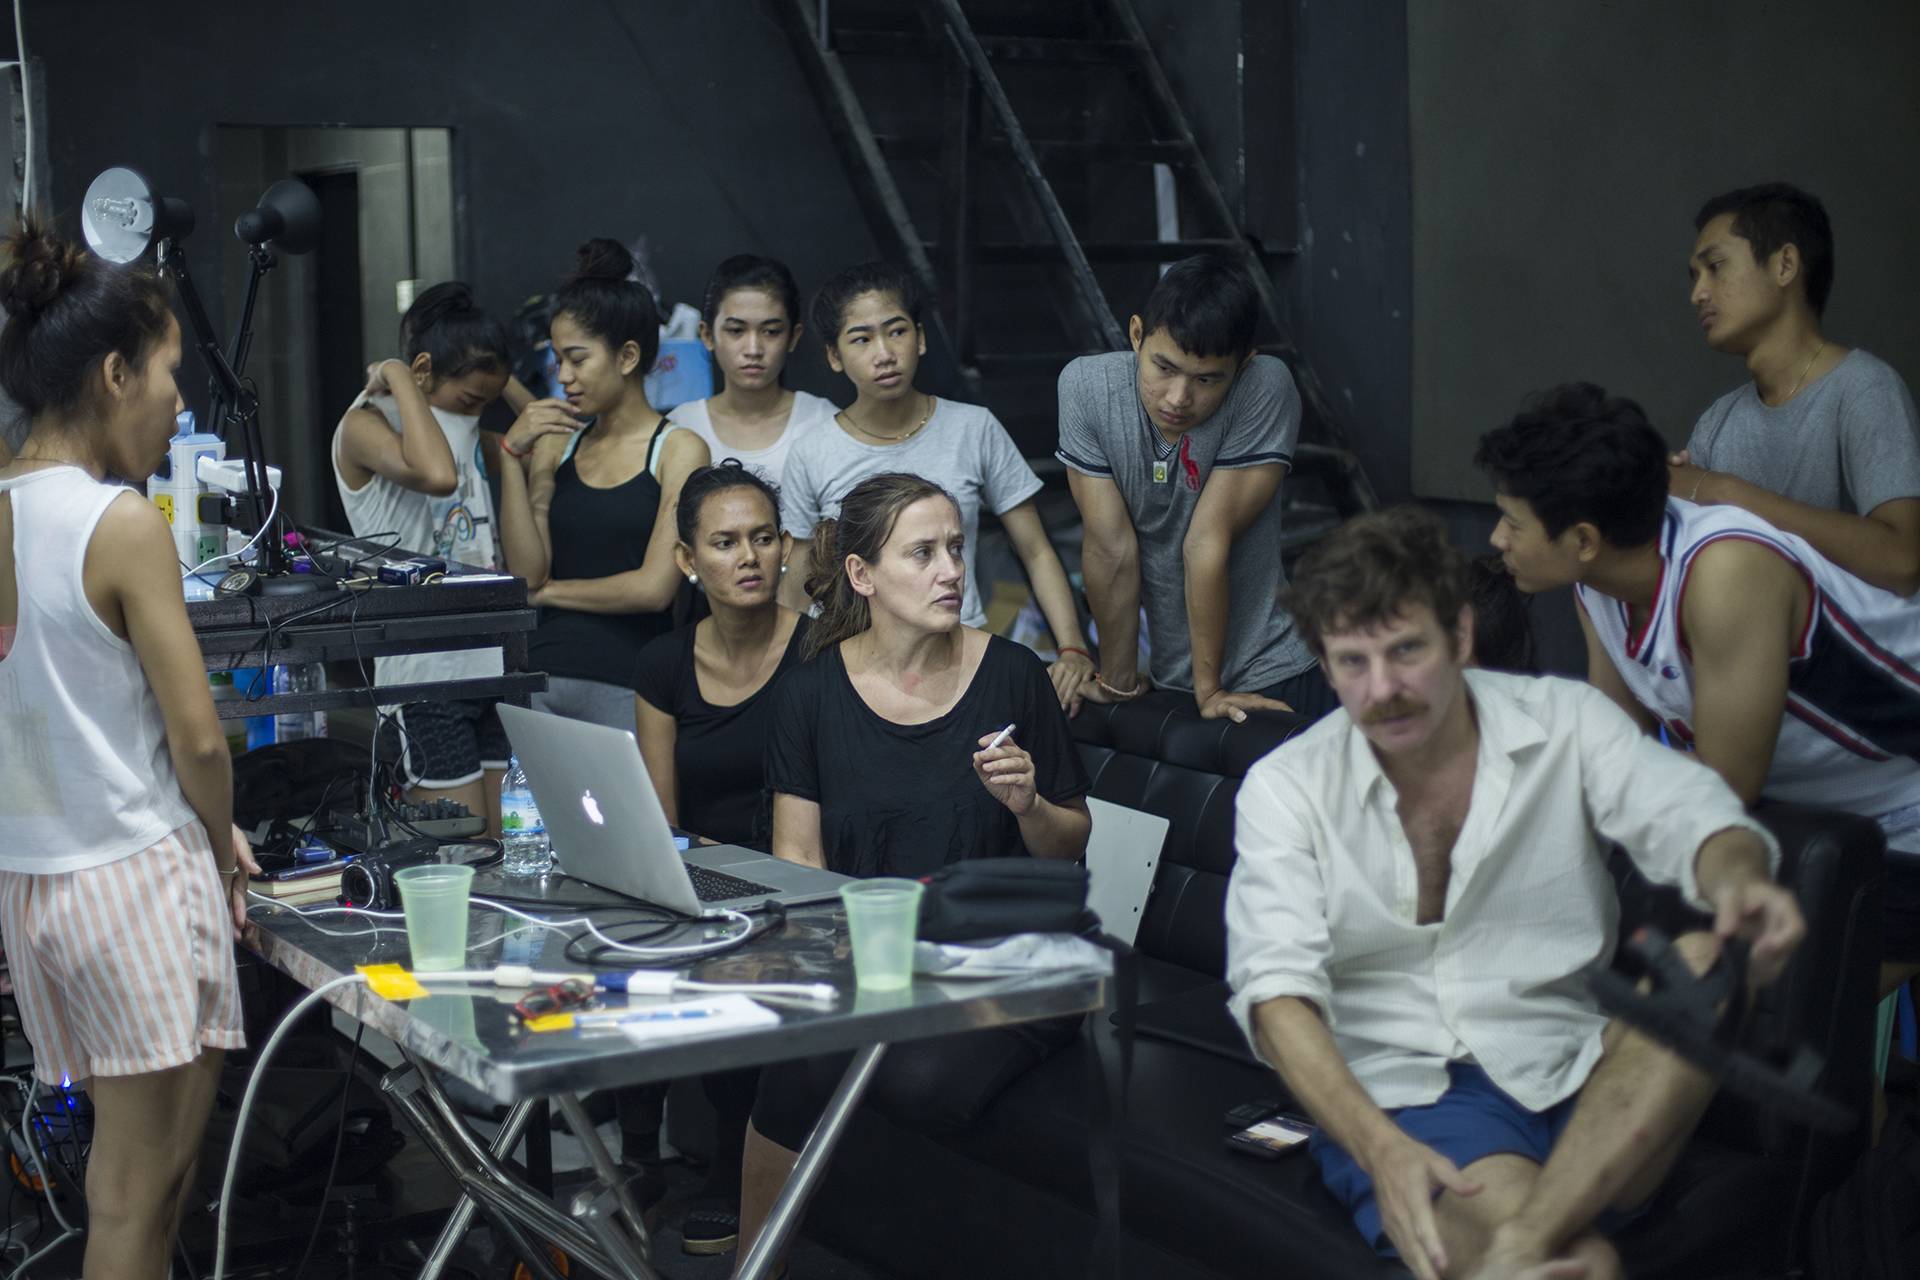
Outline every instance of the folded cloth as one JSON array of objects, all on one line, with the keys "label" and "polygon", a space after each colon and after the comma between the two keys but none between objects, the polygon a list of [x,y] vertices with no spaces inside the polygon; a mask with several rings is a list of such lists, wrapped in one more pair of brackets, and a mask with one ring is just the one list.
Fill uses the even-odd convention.
[{"label": "folded cloth", "polygon": [[1028,933],[976,945],[924,942],[915,943],[914,972],[943,979],[992,978],[1067,970],[1088,970],[1104,974],[1112,973],[1112,953],[1077,935]]}]

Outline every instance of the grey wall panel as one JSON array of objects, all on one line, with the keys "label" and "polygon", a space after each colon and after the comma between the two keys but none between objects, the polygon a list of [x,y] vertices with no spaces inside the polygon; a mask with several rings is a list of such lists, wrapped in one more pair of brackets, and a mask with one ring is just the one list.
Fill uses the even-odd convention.
[{"label": "grey wall panel", "polygon": [[1549,5],[1511,0],[1407,4],[1414,238],[1413,482],[1420,495],[1486,499],[1488,486],[1469,461],[1477,434],[1509,417],[1527,392],[1571,378],[1587,378],[1639,399],[1671,439],[1683,440],[1700,410],[1746,375],[1740,363],[1707,350],[1691,318],[1684,269],[1698,203],[1725,188],[1777,178],[1800,183],[1825,200],[1837,231],[1837,276],[1827,321],[1834,339],[1874,350],[1911,379],[1920,374],[1920,312],[1910,301],[1920,270],[1920,102],[1913,68],[1920,63],[1920,6],[1909,0],[1852,0],[1819,6],[1763,0],[1635,0]]}]

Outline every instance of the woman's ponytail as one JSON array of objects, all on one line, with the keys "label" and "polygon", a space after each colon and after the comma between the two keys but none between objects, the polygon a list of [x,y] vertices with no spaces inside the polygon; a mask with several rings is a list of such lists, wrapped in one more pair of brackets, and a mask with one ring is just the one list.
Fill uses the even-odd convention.
[{"label": "woman's ponytail", "polygon": [[868,601],[853,589],[845,568],[846,553],[839,548],[840,519],[826,518],[815,525],[811,539],[812,551],[807,575],[802,584],[807,596],[817,605],[818,613],[808,633],[808,658],[812,657],[867,629],[870,624]]}]

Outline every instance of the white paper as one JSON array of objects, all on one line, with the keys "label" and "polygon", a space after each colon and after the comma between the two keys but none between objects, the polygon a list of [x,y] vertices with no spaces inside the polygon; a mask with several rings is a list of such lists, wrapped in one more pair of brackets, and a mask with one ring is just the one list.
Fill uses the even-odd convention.
[{"label": "white paper", "polygon": [[643,1045],[702,1037],[776,1025],[781,1021],[778,1014],[741,994],[721,994],[702,998],[637,1006],[626,1013],[618,1024],[621,1031],[634,1043]]}]

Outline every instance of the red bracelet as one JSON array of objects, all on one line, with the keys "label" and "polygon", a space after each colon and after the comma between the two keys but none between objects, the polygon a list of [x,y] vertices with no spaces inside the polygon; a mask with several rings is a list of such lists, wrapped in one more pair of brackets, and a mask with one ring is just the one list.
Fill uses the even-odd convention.
[{"label": "red bracelet", "polygon": [[1074,646],[1057,646],[1057,654],[1062,655],[1070,653],[1076,653],[1087,659],[1089,663],[1094,662],[1093,655],[1085,649]]},{"label": "red bracelet", "polygon": [[516,458],[524,458],[530,450],[524,452],[513,449],[508,441],[508,436],[503,432],[500,441],[500,447],[506,453]]}]

